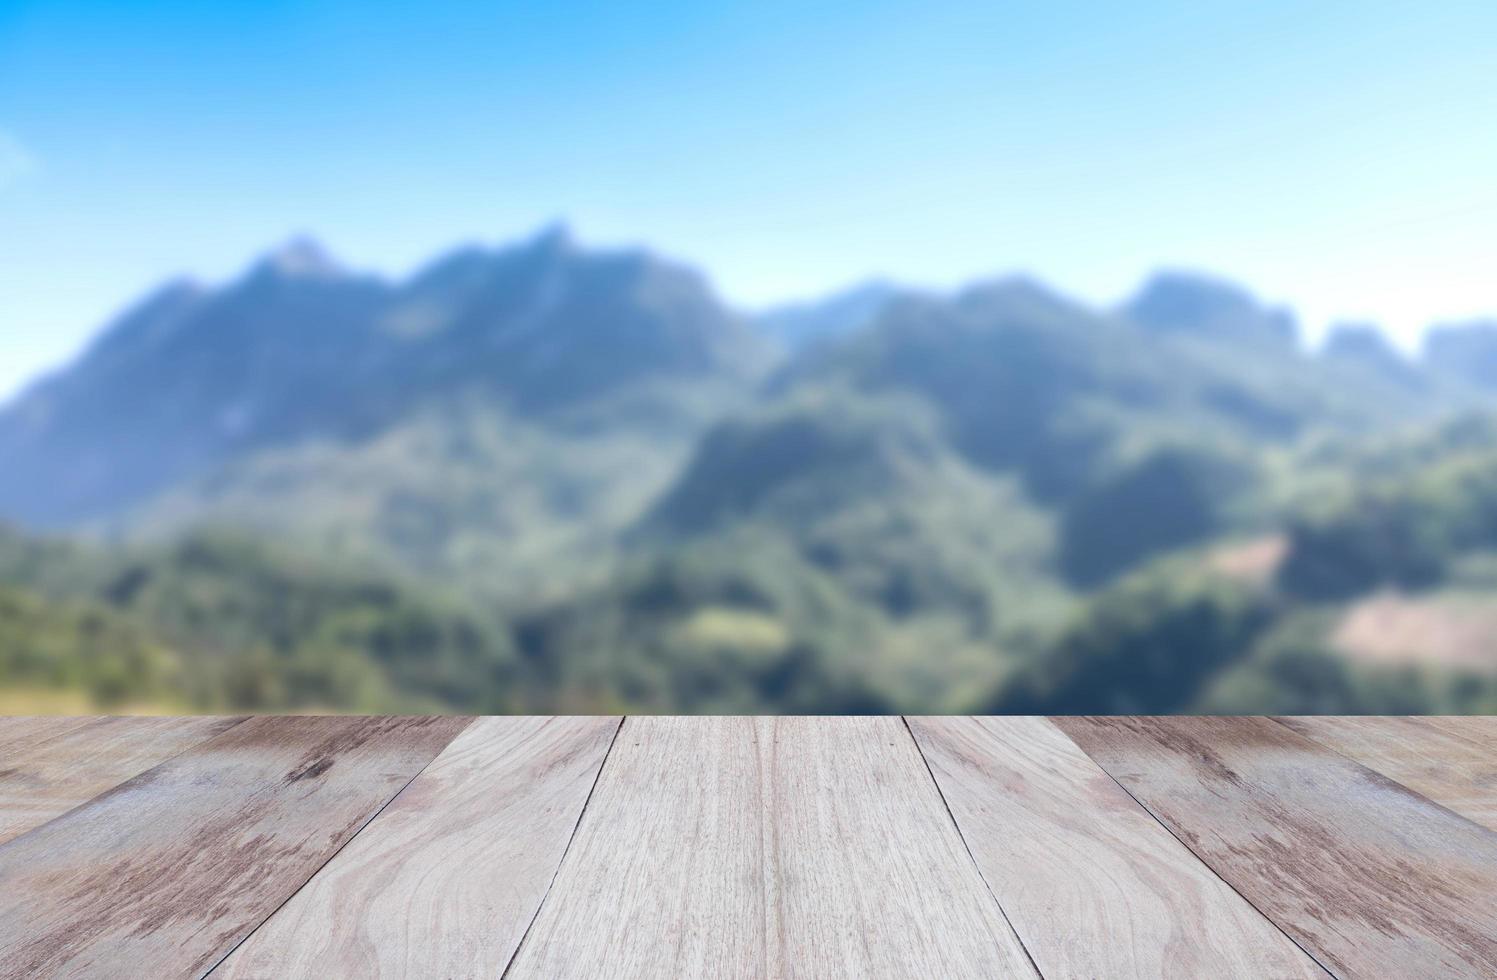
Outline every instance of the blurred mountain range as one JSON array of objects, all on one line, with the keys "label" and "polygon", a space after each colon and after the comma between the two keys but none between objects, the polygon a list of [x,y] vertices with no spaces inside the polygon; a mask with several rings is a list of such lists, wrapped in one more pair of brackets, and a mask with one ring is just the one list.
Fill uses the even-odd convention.
[{"label": "blurred mountain range", "polygon": [[1116,309],[1093,309],[1030,279],[996,279],[943,295],[873,281],[819,301],[750,314],[731,308],[691,267],[639,250],[593,251],[557,227],[508,248],[462,248],[397,283],[347,270],[310,240],[288,243],[221,288],[172,282],[124,311],[77,360],[0,408],[0,551],[0,681],[14,691],[99,704],[251,709],[674,710],[1400,711],[1497,709],[1497,322],[1439,325],[1411,358],[1369,325],[1343,324],[1310,351],[1292,315],[1212,276],[1163,271]]}]

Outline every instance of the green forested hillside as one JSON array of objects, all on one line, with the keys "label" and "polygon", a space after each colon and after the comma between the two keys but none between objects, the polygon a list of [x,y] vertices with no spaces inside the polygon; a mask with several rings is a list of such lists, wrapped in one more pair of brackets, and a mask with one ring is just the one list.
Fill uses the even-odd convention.
[{"label": "green forested hillside", "polygon": [[28,710],[28,701],[47,708],[57,704],[76,711],[96,709],[184,709],[190,707],[182,655],[159,642],[147,629],[101,604],[50,600],[29,591],[0,586],[0,677],[5,680],[0,702],[6,712]]},{"label": "green forested hillside", "polygon": [[146,548],[36,548],[11,535],[0,537],[0,571],[6,613],[0,616],[0,661],[7,684],[48,689],[79,687],[97,704],[206,710],[512,710],[518,706],[516,658],[505,629],[472,609],[397,580],[361,573],[281,547],[269,547],[232,532],[197,532],[165,546]]},{"label": "green forested hillside", "polygon": [[1115,311],[1089,308],[1030,280],[994,280],[945,297],[879,287],[768,317],[761,337],[692,271],[641,252],[590,253],[555,231],[513,248],[459,250],[399,284],[350,274],[308,244],[278,252],[226,287],[174,286],[127,313],[73,366],[0,410],[0,516],[19,529],[0,534],[0,690],[65,694],[95,705],[251,710],[1096,711],[1486,710],[1497,701],[1497,375],[1487,368],[1488,326],[1442,328],[1425,357],[1407,358],[1366,326],[1345,326],[1310,352],[1289,315],[1218,279],[1167,272]]}]

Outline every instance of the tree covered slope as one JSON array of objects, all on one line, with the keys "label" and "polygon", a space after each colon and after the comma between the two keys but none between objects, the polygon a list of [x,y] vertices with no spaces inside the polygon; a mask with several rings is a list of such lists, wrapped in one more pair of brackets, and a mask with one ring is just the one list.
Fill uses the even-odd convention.
[{"label": "tree covered slope", "polygon": [[[1312,352],[1290,314],[1216,278],[1166,271],[1116,309],[1091,308],[1030,279],[993,279],[947,295],[877,285],[757,319],[736,312],[690,267],[637,250],[592,251],[551,229],[516,246],[456,250],[400,282],[349,272],[308,242],[292,243],[222,287],[171,284],[123,313],[78,360],[0,410],[0,518],[24,529],[0,538],[1,683],[87,691],[88,699],[240,708],[802,710],[1350,710],[1397,703],[1454,710],[1486,703],[1497,662],[1481,635],[1496,602],[1497,378],[1490,325],[1443,326],[1418,358],[1404,355],[1368,326],[1344,325]],[[1434,655],[1393,649],[1422,628],[1441,638]],[[111,644],[131,670],[109,666]]]}]

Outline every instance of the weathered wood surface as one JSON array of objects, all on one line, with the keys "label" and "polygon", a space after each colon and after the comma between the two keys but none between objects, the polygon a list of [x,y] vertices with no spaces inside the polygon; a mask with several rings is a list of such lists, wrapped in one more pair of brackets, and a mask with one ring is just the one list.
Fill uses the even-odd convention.
[{"label": "weathered wood surface", "polygon": [[766,911],[764,799],[755,720],[744,718],[630,718],[624,722],[558,875],[511,968],[510,977],[634,976],[753,977],[767,976],[768,925]]},{"label": "weathered wood surface", "polygon": [[909,718],[910,726],[976,862],[1043,975],[1059,977],[1326,977],[1325,971],[1211,871],[1048,719],[1033,717]]},{"label": "weathered wood surface", "polygon": [[510,971],[510,977],[839,976],[1034,976],[1026,956],[972,865],[906,730],[898,718],[830,719],[798,718],[632,718],[626,721],[561,871]]},{"label": "weathered wood surface", "polygon": [[1398,782],[1440,804],[1492,830],[1497,830],[1497,731],[1483,719],[1429,719],[1409,717],[1357,716],[1323,716],[1276,719],[1294,730]]},{"label": "weathered wood surface", "polygon": [[200,976],[285,901],[463,729],[467,718],[251,718],[0,847],[0,975],[8,977]]},{"label": "weathered wood surface", "polygon": [[57,726],[48,737],[22,745],[0,745],[0,845],[177,754],[242,722],[240,717],[100,717]]},{"label": "weathered wood surface", "polygon": [[1412,790],[1267,718],[1062,718],[1056,723],[1214,870],[1337,976],[1416,978],[1491,977],[1497,974],[1497,834],[1457,815]]},{"label": "weathered wood surface", "polygon": [[1497,716],[1422,716],[1420,720],[1434,727],[1474,742],[1480,745],[1497,747]]},{"label": "weathered wood surface", "polygon": [[63,716],[0,716],[0,761],[2,769],[17,753],[24,752],[59,735],[84,726],[94,719],[89,717]]},{"label": "weathered wood surface", "polygon": [[801,717],[758,720],[759,745],[768,752],[763,772],[770,795],[765,811],[772,842],[772,899],[779,960],[770,964],[774,975],[839,976],[1034,976],[1032,964],[972,861],[901,718],[827,719]]},{"label": "weathered wood surface", "polygon": [[634,718],[345,718],[159,719],[1,719],[0,811],[0,929],[0,977],[248,977],[505,976],[509,978],[735,976],[1319,977],[1497,977],[1497,831],[1479,825],[1497,811],[1497,719],[1037,718]]},{"label": "weathered wood surface", "polygon": [[213,979],[305,977],[498,977],[503,973],[552,881],[619,724],[618,717],[583,718],[481,718],[461,734],[361,833],[212,973]]}]

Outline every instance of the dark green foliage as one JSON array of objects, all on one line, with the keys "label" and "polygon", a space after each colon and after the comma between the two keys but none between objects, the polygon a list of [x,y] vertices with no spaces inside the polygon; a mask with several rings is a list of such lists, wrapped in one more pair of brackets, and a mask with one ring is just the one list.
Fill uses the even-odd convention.
[{"label": "dark green foliage", "polygon": [[812,352],[777,382],[776,390],[789,391],[799,386],[835,384],[862,392],[914,394],[936,411],[955,447],[974,464],[987,469],[1017,471],[1041,497],[1062,496],[1084,481],[1110,443],[1109,424],[1090,409],[1091,404],[1113,400],[1124,411],[1154,408],[1165,389],[1155,383],[1159,369],[1135,345],[1127,331],[1026,281],[1016,281],[970,290],[951,303],[911,299],[893,305],[874,326],[842,343]]},{"label": "dark green foliage", "polygon": [[891,702],[875,693],[876,678],[860,670],[876,632],[876,618],[853,603],[830,581],[778,546],[736,537],[645,560],[622,573],[615,584],[533,621],[521,632],[524,655],[546,673],[549,685],[563,692],[560,706],[667,711],[689,705],[693,710],[715,712],[750,711],[769,703],[786,712],[888,711]]},{"label": "dark green foliage", "polygon": [[685,471],[655,507],[646,526],[675,534],[688,534],[723,527],[741,519],[770,517],[784,526],[805,528],[813,520],[847,510],[858,501],[918,492],[937,477],[945,449],[920,403],[880,402],[825,392],[748,417],[735,418],[708,432]]},{"label": "dark green foliage", "polygon": [[[183,662],[178,653],[160,644],[129,620],[95,603],[51,602],[31,593],[0,586],[0,679],[4,688],[37,691],[82,692],[88,705],[103,709],[137,706],[184,706]],[[7,701],[7,711],[23,710],[24,705]]]},{"label": "dark green foliage", "polygon": [[1437,583],[1443,570],[1444,550],[1441,531],[1418,513],[1389,500],[1363,500],[1355,510],[1328,521],[1304,520],[1292,526],[1290,556],[1280,572],[1279,581],[1288,592],[1314,600],[1346,600],[1388,584],[1416,589]]},{"label": "dark green foliage", "polygon": [[1448,670],[1414,663],[1403,665],[1359,664],[1325,645],[1323,616],[1293,617],[1265,639],[1251,657],[1245,658],[1218,677],[1191,709],[1206,712],[1300,714],[1466,714],[1497,713],[1497,675]]},{"label": "dark green foliage", "polygon": [[1065,632],[1051,650],[1015,677],[992,706],[998,712],[1065,714],[1175,712],[1189,707],[1220,669],[1248,653],[1255,638],[1273,621],[1272,601],[1253,589],[1223,578],[1167,567],[1126,579],[1094,600],[1075,625]]},{"label": "dark green foliage", "polygon": [[1240,463],[1209,450],[1184,447],[1165,447],[1152,453],[1069,503],[1061,521],[1060,565],[1069,580],[1080,587],[1092,587],[1107,580],[1153,554],[1184,547],[1217,535],[1229,526],[1228,515],[1234,500],[1251,492],[1252,471]]},{"label": "dark green foliage", "polygon": [[[227,533],[198,533],[166,549],[135,549],[126,553],[58,554],[37,580],[54,583],[51,596],[30,594],[0,609],[0,629],[6,629],[0,678],[11,684],[27,684],[35,677],[66,678],[74,661],[88,660],[85,678],[108,666],[130,678],[117,696],[209,709],[281,710],[307,708],[506,710],[512,707],[516,665],[506,631],[447,599],[436,599],[386,577],[352,572]],[[120,650],[117,665],[108,652],[112,643]],[[83,578],[68,575],[70,569],[87,570]],[[187,659],[166,651],[193,651]],[[152,672],[140,666],[149,653]],[[85,689],[102,698],[91,680]],[[49,634],[62,635],[66,642],[47,640]],[[90,633],[76,624],[95,624]]]},{"label": "dark green foliage", "polygon": [[1441,581],[1452,558],[1497,544],[1497,456],[1489,451],[1475,454],[1463,453],[1400,479],[1382,480],[1360,489],[1334,511],[1296,519],[1291,528],[1291,551],[1280,573],[1280,583],[1289,592],[1310,599],[1345,599],[1388,585],[1411,589],[1427,588]]}]

